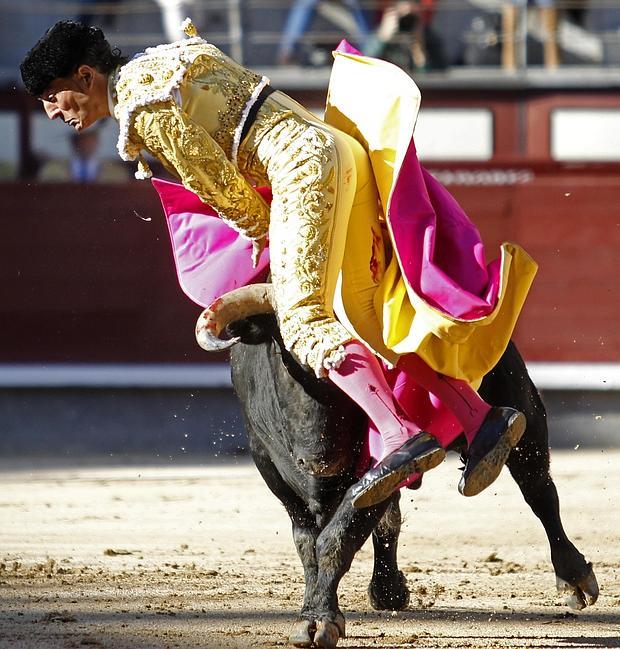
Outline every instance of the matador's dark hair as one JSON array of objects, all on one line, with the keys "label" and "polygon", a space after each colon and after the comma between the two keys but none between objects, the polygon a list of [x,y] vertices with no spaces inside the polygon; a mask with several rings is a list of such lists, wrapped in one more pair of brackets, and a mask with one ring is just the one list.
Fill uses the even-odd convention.
[{"label": "matador's dark hair", "polygon": [[37,96],[44,92],[54,79],[70,76],[82,63],[89,65],[104,73],[108,73],[127,61],[118,49],[112,49],[101,30],[95,27],[90,27],[74,21],[64,20],[54,24],[28,53],[20,66],[21,75],[27,91],[31,94]]}]

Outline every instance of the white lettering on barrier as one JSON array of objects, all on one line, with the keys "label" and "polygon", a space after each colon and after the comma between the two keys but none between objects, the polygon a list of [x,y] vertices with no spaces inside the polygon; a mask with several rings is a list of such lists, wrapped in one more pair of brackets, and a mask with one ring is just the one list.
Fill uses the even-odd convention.
[{"label": "white lettering on barrier", "polygon": [[532,182],[535,177],[534,172],[528,169],[515,169],[495,170],[481,169],[477,170],[455,169],[431,169],[427,170],[440,182],[444,185],[487,186],[504,186],[526,184]]}]

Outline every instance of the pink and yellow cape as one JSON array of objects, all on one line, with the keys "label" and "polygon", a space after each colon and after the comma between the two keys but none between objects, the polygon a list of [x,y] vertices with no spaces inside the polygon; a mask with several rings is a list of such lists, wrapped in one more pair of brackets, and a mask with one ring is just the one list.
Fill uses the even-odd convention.
[{"label": "pink and yellow cape", "polygon": [[387,62],[363,56],[343,41],[336,52],[330,83],[325,121],[354,137],[364,146],[370,158],[394,252],[375,297],[375,308],[382,326],[382,338],[387,347],[398,355],[415,352],[438,372],[476,384],[497,362],[506,348],[538,266],[521,247],[510,243],[502,244],[500,258],[486,265],[480,233],[446,189],[421,166],[417,157],[413,135],[421,98],[416,84],[403,70]]},{"label": "pink and yellow cape", "polygon": [[[415,352],[439,373],[466,380],[476,386],[498,361],[507,346],[538,266],[518,244],[503,243],[499,258],[487,264],[479,232],[446,189],[419,164],[413,136],[421,98],[417,86],[405,72],[390,63],[363,56],[343,41],[336,51],[324,121],[356,138],[367,150],[378,188],[393,253],[375,296],[375,309],[380,321],[382,341],[395,356]],[[228,290],[264,278],[268,269],[268,253],[263,254],[259,268],[253,269],[250,262],[251,244],[225,225],[210,208],[180,185],[155,180],[167,218],[180,283],[189,298],[204,307]],[[404,400],[403,407],[416,409],[415,421],[427,420],[427,428],[446,446],[461,430],[452,416],[427,393],[422,394],[403,373],[391,369],[388,377]],[[346,294],[350,287],[342,285],[343,316],[355,321],[355,296]],[[268,198],[268,190],[258,189]]]}]

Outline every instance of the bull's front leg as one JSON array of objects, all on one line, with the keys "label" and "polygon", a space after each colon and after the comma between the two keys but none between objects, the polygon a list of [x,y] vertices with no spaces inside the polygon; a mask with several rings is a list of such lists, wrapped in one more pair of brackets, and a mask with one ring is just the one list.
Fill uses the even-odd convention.
[{"label": "bull's front leg", "polygon": [[289,637],[289,642],[298,647],[311,647],[316,629],[316,620],[313,614],[313,603],[317,580],[318,570],[318,565],[316,557],[316,542],[319,532],[315,517],[308,511],[305,504],[293,490],[284,480],[270,458],[257,440],[253,440],[252,449],[252,456],[257,467],[267,485],[282,503],[290,517],[292,525],[293,539],[304,570],[305,589],[304,598],[298,621],[294,625]]},{"label": "bull's front leg", "polygon": [[391,500],[390,504],[382,518],[372,533],[374,553],[374,561],[372,577],[368,587],[368,594],[371,605],[375,610],[402,610],[408,606],[410,595],[405,575],[398,569],[397,556],[397,551],[402,519],[399,505],[400,493],[396,492]]},{"label": "bull's front leg", "polygon": [[391,501],[387,500],[375,506],[360,510],[354,509],[351,503],[352,497],[351,489],[349,489],[328,525],[321,532],[316,543],[316,552],[318,567],[318,574],[313,603],[313,612],[318,625],[313,640],[318,647],[335,648],[340,637],[345,637],[345,628],[344,617],[339,608],[337,590],[342,578],[350,568],[354,556],[368,538],[385,513]]},{"label": "bull's front leg", "polygon": [[313,602],[316,589],[318,573],[318,563],[316,559],[316,541],[319,534],[319,530],[310,514],[306,511],[297,509],[293,512],[286,507],[292,522],[294,542],[304,570],[305,590],[303,603],[300,613],[299,620],[294,626],[289,636],[289,642],[296,647],[311,647],[316,631],[317,624],[313,611]]}]

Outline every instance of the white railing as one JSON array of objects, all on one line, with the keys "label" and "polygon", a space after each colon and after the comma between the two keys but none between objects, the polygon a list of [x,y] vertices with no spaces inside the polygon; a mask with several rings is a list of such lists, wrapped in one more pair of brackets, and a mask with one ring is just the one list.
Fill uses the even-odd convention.
[{"label": "white railing", "polygon": [[[164,364],[33,364],[0,364],[0,388],[37,388],[165,388],[169,389],[192,388],[227,389],[232,387],[229,363],[187,364],[168,363]],[[620,392],[620,363],[527,362],[527,369],[538,389],[550,391],[581,391]]]}]

